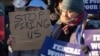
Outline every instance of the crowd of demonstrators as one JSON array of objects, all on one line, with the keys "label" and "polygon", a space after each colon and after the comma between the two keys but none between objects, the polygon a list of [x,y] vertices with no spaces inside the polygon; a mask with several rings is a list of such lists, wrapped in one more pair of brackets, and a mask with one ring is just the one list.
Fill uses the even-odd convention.
[{"label": "crowd of demonstrators", "polygon": [[[21,11],[36,11],[49,9],[50,11],[50,17],[51,23],[53,27],[52,29],[52,33],[51,35],[52,37],[57,39],[63,41],[76,44],[82,45],[83,48],[82,49],[86,48],[88,47],[84,45],[84,41],[83,34],[84,29],[86,26],[87,14],[84,9],[84,5],[83,0],[12,0],[12,5],[8,7],[5,8],[8,8],[4,10],[6,11],[5,13],[6,17],[5,17],[7,22],[5,31],[6,31],[6,37],[9,37],[7,41],[7,44],[10,46],[14,41],[13,37],[10,33],[9,26],[8,13],[14,11],[12,12]],[[10,52],[9,50],[9,55],[7,56],[38,56],[39,50],[25,50],[21,51],[16,51]],[[86,53],[88,52],[86,51],[82,50]],[[1,54],[0,56],[2,56]]]},{"label": "crowd of demonstrators", "polygon": [[[6,21],[7,21],[6,29],[5,30],[6,32],[5,33],[6,33],[6,36],[7,38],[6,38],[7,44],[10,46],[14,40],[12,35],[11,35],[11,33],[10,33],[10,27],[9,27],[9,24],[10,22],[9,22],[9,15],[8,14],[9,12],[16,12],[16,11],[38,11],[38,10],[43,10],[46,9],[47,6],[46,6],[46,4],[48,5],[47,2],[50,3],[46,0],[45,1],[44,0],[42,1],[42,0],[12,0],[12,4],[6,7],[5,8]],[[51,8],[48,9],[50,10],[51,14],[50,17],[51,17],[51,22],[53,26],[59,18],[60,17],[60,13],[59,12],[60,12],[60,9],[59,9],[60,8],[60,4],[62,0],[59,0],[59,1],[55,0],[55,3],[52,4],[52,5],[50,5]],[[22,56],[26,55],[27,56],[28,55],[29,56],[30,55],[31,56],[31,55],[38,55],[36,53],[38,53],[38,50],[31,50],[31,51],[29,50],[29,51],[15,51],[12,53],[9,51],[9,56],[15,56],[16,55],[16,56],[19,56],[20,55]],[[53,0],[48,0],[51,1],[51,4],[53,2]],[[53,6],[55,5],[55,8]],[[44,3],[44,2],[46,2]],[[45,4],[45,3],[47,3]],[[57,9],[55,10],[55,9]],[[43,2],[44,1],[44,2]],[[34,53],[33,53],[34,52]]]}]

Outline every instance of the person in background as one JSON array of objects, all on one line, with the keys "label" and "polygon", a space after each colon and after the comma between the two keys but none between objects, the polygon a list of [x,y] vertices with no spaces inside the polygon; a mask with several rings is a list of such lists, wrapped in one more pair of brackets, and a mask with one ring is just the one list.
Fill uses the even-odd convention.
[{"label": "person in background", "polygon": [[47,1],[47,8],[50,12],[50,18],[52,26],[54,26],[58,20],[60,16],[61,12],[62,0],[42,0],[45,2]]},{"label": "person in background", "polygon": [[[45,10],[46,9],[46,6],[45,3],[42,0],[31,0],[29,4],[26,6],[26,8],[24,9],[24,11],[39,11],[39,10]],[[10,55],[9,56],[38,56],[39,50],[23,50],[23,51],[15,51],[13,53],[10,53]],[[7,42],[8,44],[12,44],[13,41],[15,40],[14,40],[12,35],[9,36],[8,42]],[[21,9],[21,11],[23,10],[24,7],[22,6],[23,7],[17,6],[18,8],[17,8],[18,10],[15,10],[15,11],[19,11]],[[17,0],[18,1],[18,0]],[[15,2],[16,3],[16,2]],[[21,2],[22,3],[22,2]],[[16,7],[16,6],[15,6]],[[20,7],[20,8],[19,8]],[[22,8],[22,9],[21,8]]]},{"label": "person in background", "polygon": [[[51,36],[59,40],[71,43],[82,45],[82,49],[84,47],[88,47],[84,45],[83,32],[86,24],[87,14],[84,9],[84,5],[83,0],[63,0],[61,9],[61,13],[60,18],[56,24],[55,27],[56,25],[55,30],[54,28]],[[82,50],[86,53],[88,52],[86,51]]]},{"label": "person in background", "polygon": [[[10,5],[6,6],[5,9],[5,13],[7,16],[9,12],[13,12],[17,9],[15,8],[19,9],[17,8],[22,8],[24,10],[25,10],[25,7],[29,4],[31,0],[12,0]],[[24,1],[26,2],[23,2]],[[21,3],[22,2],[24,3]],[[20,7],[20,5],[21,5],[21,6]],[[24,8],[23,8],[23,7],[24,7]]]},{"label": "person in background", "polygon": [[[5,10],[3,9],[5,9],[3,4],[1,2],[0,5],[0,19],[4,21],[0,22],[0,56],[7,56],[8,52],[6,41],[7,39],[6,34],[7,36],[6,31],[6,26],[8,23],[8,21],[5,14]],[[3,17],[5,18],[2,18]],[[3,23],[5,24],[2,24]]]},{"label": "person in background", "polygon": [[[7,20],[6,19],[7,23],[6,28],[7,36],[6,34],[7,38],[9,34],[10,36],[9,23],[9,17],[8,13],[11,12],[13,12],[22,8],[23,10],[21,11],[25,10],[25,8],[29,3],[31,0],[12,0],[12,1],[11,5],[6,6],[5,9],[5,13]],[[24,6],[24,10],[23,8]]]},{"label": "person in background", "polygon": [[13,0],[12,3],[13,4],[15,9],[13,10],[16,11],[25,11],[25,9],[27,5],[27,3],[28,5],[31,0]]},{"label": "person in background", "polygon": [[99,29],[100,28],[99,24],[100,26],[99,20],[100,22],[100,14],[88,14],[88,18],[86,26],[85,30],[86,29]]},{"label": "person in background", "polygon": [[[46,10],[47,7],[45,3],[41,0],[32,0],[29,4],[26,9],[28,11],[35,11]],[[33,54],[34,56],[38,56],[39,53],[39,49],[34,49],[34,53]]]},{"label": "person in background", "polygon": [[45,3],[41,0],[32,0],[26,8],[27,11],[37,11],[42,10],[46,10],[46,6],[47,7]]},{"label": "person in background", "polygon": [[[5,10],[8,12],[6,14],[8,15],[9,12],[20,11],[25,11],[26,4],[28,4],[30,0],[12,0],[12,6],[9,7],[9,10]],[[24,51],[12,51],[11,49],[11,45],[14,40],[13,41],[13,37],[10,33],[10,30],[8,30],[9,32],[9,37],[7,41],[7,43],[9,46],[8,50],[9,48],[9,52],[8,56],[32,56],[32,50]],[[12,8],[12,9],[11,10],[11,8]]]}]

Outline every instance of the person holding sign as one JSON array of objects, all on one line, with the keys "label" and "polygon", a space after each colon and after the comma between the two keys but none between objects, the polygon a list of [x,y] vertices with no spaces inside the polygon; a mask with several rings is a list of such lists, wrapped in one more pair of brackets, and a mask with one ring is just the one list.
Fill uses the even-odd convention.
[{"label": "person holding sign", "polygon": [[[12,0],[12,5],[7,7],[7,9],[4,10],[6,11],[7,17],[9,12],[14,12],[14,11],[25,11],[25,6],[27,6],[31,0]],[[11,47],[8,47],[9,48],[9,53],[8,56],[19,56],[19,55],[17,51],[15,51],[12,53]],[[10,46],[14,40],[12,35],[9,35],[9,38],[8,38],[7,43]],[[7,29],[8,31],[7,31],[9,34],[11,34],[9,29],[9,24],[8,27],[7,27],[8,29]],[[29,53],[27,50],[26,55],[28,55]],[[25,53],[25,52],[22,52],[22,53]],[[8,8],[9,8],[9,9]],[[8,9],[8,10],[7,9]]]},{"label": "person holding sign", "polygon": [[[26,9],[28,11],[36,11],[45,10],[46,9],[46,5],[43,1],[39,0],[32,0],[29,4]],[[34,54],[32,54],[37,56],[39,53],[39,49],[34,49]]]},{"label": "person holding sign", "polygon": [[[82,45],[84,44],[83,37],[83,31],[85,27],[87,16],[87,14],[84,9],[84,5],[83,0],[63,0],[62,5],[62,9],[60,10],[62,10],[60,18],[57,23],[57,25],[55,29],[53,30],[52,37],[54,37],[55,39],[55,37],[59,40],[72,43]],[[85,45],[84,47],[86,47]]]},{"label": "person holding sign", "polygon": [[[37,11],[46,9],[46,5],[40,0],[34,0],[30,1],[30,2],[27,7],[26,10],[29,11]],[[37,56],[38,54],[38,50],[22,50],[18,51],[14,51],[8,56]],[[14,43],[14,37],[11,35],[10,35],[8,40],[8,44],[12,44],[13,41]]]},{"label": "person holding sign", "polygon": [[[8,45],[9,52],[8,56],[32,56],[32,50],[24,51],[12,51],[12,46],[11,48],[12,42],[14,42],[13,36],[11,35],[9,35],[9,37],[7,41],[7,43],[9,46]],[[25,11],[25,7],[29,2],[31,0],[12,0],[12,3],[14,7],[14,10],[12,10],[16,12],[17,10],[18,12],[21,11]],[[9,12],[9,11],[8,10],[8,12]]]}]

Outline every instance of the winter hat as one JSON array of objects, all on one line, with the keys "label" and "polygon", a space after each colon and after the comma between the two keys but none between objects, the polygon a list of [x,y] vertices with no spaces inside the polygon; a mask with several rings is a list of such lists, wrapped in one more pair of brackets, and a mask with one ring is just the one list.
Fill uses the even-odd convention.
[{"label": "winter hat", "polygon": [[46,9],[46,4],[41,0],[32,0],[27,7],[32,7],[30,6],[39,7],[43,7],[41,8]]},{"label": "winter hat", "polygon": [[84,5],[83,0],[63,0],[62,5],[62,9],[67,10],[69,10],[77,12],[82,12],[84,9]]}]

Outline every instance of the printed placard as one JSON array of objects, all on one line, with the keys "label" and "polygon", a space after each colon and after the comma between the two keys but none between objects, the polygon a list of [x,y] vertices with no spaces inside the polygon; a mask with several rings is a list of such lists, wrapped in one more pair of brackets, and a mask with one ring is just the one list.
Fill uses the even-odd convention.
[{"label": "printed placard", "polygon": [[95,29],[93,30],[92,28],[91,30],[87,30],[83,31],[85,32],[85,44],[90,48],[90,52],[89,52],[88,56],[100,56],[100,30],[99,29]]}]

